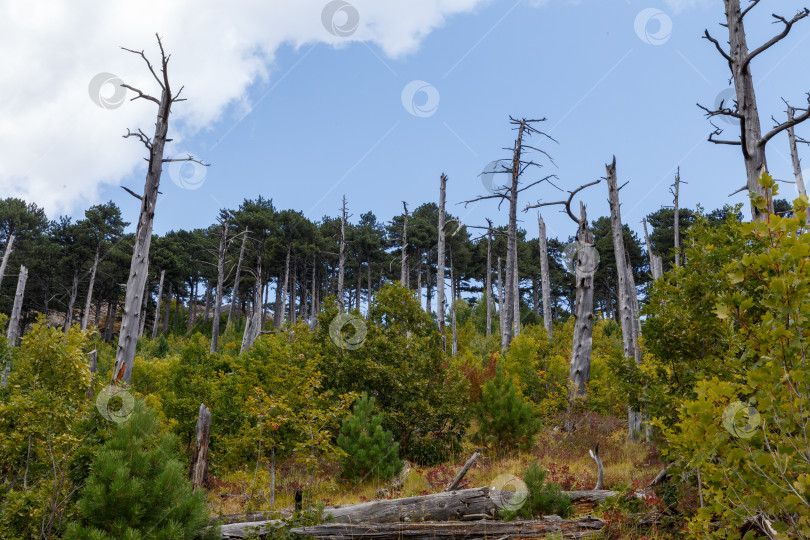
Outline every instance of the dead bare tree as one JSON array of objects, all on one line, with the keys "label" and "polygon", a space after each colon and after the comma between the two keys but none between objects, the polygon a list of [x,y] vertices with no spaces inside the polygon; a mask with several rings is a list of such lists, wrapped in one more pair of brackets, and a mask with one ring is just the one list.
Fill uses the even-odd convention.
[{"label": "dead bare tree", "polygon": [[237,296],[240,284],[242,265],[246,244],[249,234],[249,229],[246,227],[244,232],[242,233],[243,237],[235,274],[233,291],[231,295],[231,302],[228,319],[226,325],[226,330],[231,327],[235,314],[237,303]]},{"label": "dead bare tree", "polygon": [[[440,187],[438,225],[437,266],[437,286],[436,290],[437,306],[437,322],[443,351],[446,351],[445,318],[445,229],[444,231],[446,216],[445,210],[446,196],[446,187],[447,177],[443,172],[440,178]],[[403,257],[405,252],[403,246]]]},{"label": "dead bare tree", "polygon": [[133,137],[139,140],[149,152],[148,167],[143,195],[140,197],[141,207],[135,236],[129,276],[127,283],[124,307],[113,375],[113,381],[122,380],[126,384],[130,383],[134,359],[141,314],[142,298],[148,273],[148,265],[154,215],[163,163],[175,161],[192,161],[204,166],[208,166],[190,155],[183,158],[163,158],[172,104],[185,100],[179,97],[183,88],[179,89],[176,94],[172,93],[168,72],[168,66],[170,55],[166,55],[160,37],[156,35],[161,57],[159,76],[143,51],[125,50],[141,57],[161,90],[160,99],[145,93],[138,89],[126,84],[120,85],[138,94],[132,100],[143,99],[155,103],[158,107],[154,134],[151,139],[140,129],[136,133],[128,132],[125,138]]},{"label": "dead bare tree", "polygon": [[[627,254],[624,243],[623,226],[621,219],[619,192],[623,186],[618,186],[615,155],[611,164],[606,165],[606,175],[611,215],[611,226],[613,243],[617,272],[617,290],[619,309],[619,316],[622,332],[624,355],[626,359],[635,361],[638,366],[641,361],[641,351],[638,345],[640,330],[638,323],[638,317],[635,282],[632,272],[632,268],[627,262]],[[628,406],[628,434],[631,439],[636,439],[641,430],[641,413]]]},{"label": "dead bare tree", "polygon": [[345,265],[345,251],[346,237],[345,233],[346,221],[346,198],[344,194],[342,200],[341,223],[340,229],[339,262],[338,287],[337,296],[338,301],[339,313],[343,313],[345,308],[344,289]]},{"label": "dead bare tree", "polygon": [[[797,189],[800,195],[807,196],[806,188],[803,177],[803,173],[801,167],[801,161],[798,154],[797,142],[797,138],[795,134],[795,130],[792,124],[787,130],[789,141],[791,157]],[[787,110],[788,122],[793,121],[796,109],[788,105]],[[800,141],[804,143],[808,142],[804,140]],[[0,274],[3,272],[0,269]]]},{"label": "dead bare tree", "polygon": [[[569,385],[568,408],[570,413],[579,408],[587,398],[587,386],[590,376],[594,311],[593,301],[594,291],[594,276],[597,264],[597,257],[593,235],[590,230],[584,203],[580,202],[580,215],[576,218],[571,209],[571,203],[576,194],[588,187],[598,184],[600,179],[580,186],[569,192],[569,197],[565,200],[541,203],[527,206],[525,211],[535,208],[554,205],[562,205],[570,218],[577,224],[576,275],[576,288],[574,312],[575,322],[569,371]],[[566,429],[573,430],[573,424],[569,421]]]},{"label": "dead bare tree", "polygon": [[501,312],[500,317],[505,320],[502,329],[501,347],[506,350],[519,329],[519,297],[519,276],[517,268],[517,216],[518,194],[555,176],[550,175],[531,182],[521,187],[521,177],[529,167],[542,167],[536,161],[524,159],[526,153],[532,151],[543,154],[553,165],[553,161],[547,152],[536,147],[529,145],[524,141],[535,134],[553,141],[555,140],[534,126],[546,119],[517,119],[510,116],[510,123],[517,132],[517,136],[512,148],[504,148],[512,152],[511,165],[507,166],[498,162],[491,174],[507,174],[512,178],[508,185],[493,187],[492,194],[480,196],[464,202],[465,206],[473,202],[491,199],[499,199],[499,207],[504,201],[509,201],[509,219],[507,237],[506,286],[505,313]]},{"label": "dead bare tree", "polygon": [[660,278],[663,274],[663,268],[662,257],[653,253],[648,232],[646,217],[642,219],[644,231],[646,247],[650,264],[650,270],[653,280]]},{"label": "dead bare tree", "polygon": [[228,230],[230,218],[230,214],[225,213],[221,220],[221,225],[220,242],[217,257],[217,279],[216,290],[213,309],[212,332],[210,348],[211,353],[217,352],[220,326],[220,318],[225,272],[224,273]]},{"label": "dead bare tree", "polygon": [[156,300],[155,314],[153,323],[152,334],[152,339],[155,339],[157,336],[160,314],[161,301],[163,292],[163,288],[165,276],[165,270],[161,270],[157,299]]},{"label": "dead bare tree", "polygon": [[91,270],[86,302],[81,325],[81,330],[85,331],[88,327],[90,315],[90,310],[92,303],[92,298],[94,286],[99,260],[100,243],[96,248],[94,260]]},{"label": "dead bare tree", "polygon": [[[408,212],[407,203],[403,200],[404,213],[401,244],[401,273],[400,282],[403,287],[409,287],[408,279],[409,277],[407,251],[407,230],[409,214]],[[442,278],[437,276],[437,280]]]},{"label": "dead bare tree", "polygon": [[5,272],[12,249],[15,238],[15,235],[12,234],[8,237],[2,260],[0,263],[0,284],[4,276]]},{"label": "dead bare tree", "polygon": [[[78,267],[74,272],[70,294],[64,322],[63,332],[66,333],[73,323],[74,309],[76,300],[78,293],[79,272]],[[0,268],[0,275],[4,269],[5,268]]]},{"label": "dead bare tree", "polygon": [[488,224],[487,239],[487,252],[486,285],[486,290],[485,299],[487,303],[486,310],[486,336],[491,335],[492,317],[492,264],[491,260],[492,240],[492,221],[487,219]]},{"label": "dead bare tree", "polygon": [[543,310],[544,325],[550,341],[553,335],[552,326],[551,304],[550,285],[550,274],[548,262],[548,253],[546,227],[543,218],[538,211],[538,227],[539,233],[538,237],[541,272],[541,283]]},{"label": "dead bare tree", "polygon": [[[769,195],[758,181],[763,172],[767,172],[766,145],[775,135],[810,118],[810,108],[798,116],[781,123],[777,123],[768,133],[762,134],[759,114],[750,62],[788,36],[794,24],[808,17],[810,11],[806,8],[799,11],[790,19],[773,13],[774,22],[783,24],[782,31],[752,51],[748,48],[743,18],[762,0],[752,0],[746,8],[741,10],[740,0],[724,0],[726,19],[726,23],[721,25],[727,28],[729,34],[728,51],[706,30],[703,37],[713,44],[721,56],[727,61],[735,88],[737,100],[732,104],[720,103],[719,107],[712,109],[699,105],[709,119],[719,116],[736,119],[740,125],[740,135],[738,140],[723,140],[715,138],[722,134],[723,130],[712,123],[714,130],[709,136],[708,141],[717,144],[741,146],[747,175],[747,184],[734,193],[747,189],[751,193],[768,199],[769,209],[773,211],[773,203]],[[752,220],[763,220],[763,215],[754,205],[752,200]]]},{"label": "dead bare tree", "polygon": [[674,215],[673,220],[674,234],[675,266],[679,268],[681,261],[680,238],[679,200],[679,187],[681,183],[686,183],[681,181],[679,167],[678,167],[674,184],[670,191],[674,197],[673,201],[674,205]]},{"label": "dead bare tree", "polygon": [[[20,321],[25,288],[28,275],[28,271],[25,266],[21,266],[10,319],[8,325],[7,333],[8,345],[12,347],[16,347],[20,332]],[[7,387],[7,382],[11,367],[11,360],[7,359],[3,370],[1,383],[3,388]]]}]

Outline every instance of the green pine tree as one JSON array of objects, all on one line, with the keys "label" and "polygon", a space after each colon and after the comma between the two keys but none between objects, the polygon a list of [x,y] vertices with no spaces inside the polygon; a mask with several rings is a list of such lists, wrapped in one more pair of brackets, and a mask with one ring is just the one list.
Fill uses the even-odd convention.
[{"label": "green pine tree", "polygon": [[117,426],[115,434],[100,450],[77,506],[80,520],[69,525],[65,539],[113,540],[118,539],[176,539],[219,538],[219,531],[207,528],[209,515],[203,491],[193,492],[183,466],[173,455],[174,438],[159,434],[157,418],[141,401],[137,401],[131,418]]},{"label": "green pine tree", "polygon": [[382,428],[383,413],[373,414],[375,399],[364,394],[355,403],[352,416],[344,421],[336,443],[348,454],[343,465],[343,473],[345,477],[355,480],[361,480],[370,476],[387,480],[393,478],[402,468],[403,464],[399,457],[399,446],[393,439],[391,432]]},{"label": "green pine tree", "polygon": [[518,393],[511,376],[505,375],[502,366],[498,365],[495,378],[486,382],[483,388],[481,401],[476,405],[475,415],[479,429],[473,438],[476,442],[501,452],[513,450],[517,448],[527,449],[532,446],[534,437],[540,429],[541,425],[532,405]]}]

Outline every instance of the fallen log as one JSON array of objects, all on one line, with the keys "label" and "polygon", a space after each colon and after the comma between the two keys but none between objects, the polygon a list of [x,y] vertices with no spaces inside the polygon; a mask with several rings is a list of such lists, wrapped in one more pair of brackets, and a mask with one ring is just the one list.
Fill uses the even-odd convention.
[{"label": "fallen log", "polygon": [[555,516],[546,516],[538,520],[504,522],[500,521],[450,522],[397,523],[391,524],[364,523],[350,524],[331,523],[305,527],[292,528],[291,533],[322,539],[331,539],[346,540],[353,539],[386,540],[415,539],[422,538],[459,540],[489,538],[494,539],[507,538],[536,538],[555,533],[565,538],[585,538],[594,536],[606,525],[601,519],[589,516],[568,520]]},{"label": "fallen log", "polygon": [[[486,516],[493,518],[500,505],[520,494],[512,492],[507,496],[501,495],[498,490],[483,487],[398,499],[388,499],[348,505],[328,507],[324,509],[323,517],[334,524],[347,523],[371,523],[378,524],[408,522],[468,521]],[[281,523],[277,520],[258,520],[253,521],[223,525],[223,538],[244,538],[251,532],[266,534]],[[611,490],[562,491],[571,498],[577,512],[586,512],[604,501],[608,497],[615,497],[619,493]],[[644,496],[636,492],[637,497]]]},{"label": "fallen log", "polygon": [[445,490],[447,492],[456,491],[464,477],[475,461],[481,454],[477,450],[466,463],[457,475],[453,481]]}]

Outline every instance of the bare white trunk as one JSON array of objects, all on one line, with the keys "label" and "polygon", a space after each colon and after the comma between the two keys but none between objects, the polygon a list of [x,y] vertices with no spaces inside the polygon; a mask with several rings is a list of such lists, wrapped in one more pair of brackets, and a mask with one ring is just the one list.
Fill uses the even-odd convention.
[{"label": "bare white trunk", "polygon": [[502,341],[505,339],[505,331],[506,317],[504,311],[504,287],[501,256],[497,259],[498,287],[499,288],[498,299],[499,329]]},{"label": "bare white trunk", "polygon": [[224,275],[225,259],[227,244],[228,220],[223,220],[222,229],[220,235],[220,240],[217,259],[217,282],[213,309],[212,330],[212,334],[210,346],[210,353],[217,352],[220,328],[221,311],[224,283]]},{"label": "bare white trunk", "polygon": [[401,247],[401,271],[400,282],[403,287],[409,287],[408,279],[409,277],[407,254],[407,230],[409,214],[408,215],[407,203],[403,202],[404,212]]},{"label": "bare white trunk", "polygon": [[100,243],[96,250],[93,264],[91,270],[90,278],[88,288],[87,298],[82,320],[81,329],[83,331],[87,329],[89,322],[90,314],[90,310],[92,303],[92,298],[94,286],[99,259]]},{"label": "bare white trunk", "polygon": [[65,321],[63,331],[66,333],[73,323],[74,309],[78,293],[78,288],[79,274],[77,268],[74,272],[70,296],[65,316]]},{"label": "bare white trunk", "polygon": [[458,339],[456,319],[456,290],[453,267],[452,251],[451,250],[450,259],[450,268],[451,290],[452,303],[450,308],[451,310],[452,338],[452,355],[456,356],[458,352]]},{"label": "bare white trunk", "polygon": [[546,227],[543,219],[538,211],[538,227],[539,233],[538,237],[541,273],[541,283],[544,326],[548,334],[550,340],[552,337],[552,318],[550,288],[550,276],[548,260],[548,252],[546,231]]},{"label": "bare white trunk", "polygon": [[15,239],[15,235],[11,234],[8,238],[5,250],[3,255],[2,262],[0,262],[0,285],[3,279],[10,256],[12,252],[13,244]]},{"label": "bare white trunk", "polygon": [[[803,173],[801,167],[801,162],[798,153],[797,145],[794,127],[788,127],[788,133],[791,157],[797,189],[800,195],[807,196],[806,188],[803,177]],[[788,121],[794,121],[794,111],[793,107],[788,107],[787,111],[788,117]],[[0,269],[0,279],[2,276],[2,269]]]},{"label": "bare white trunk", "polygon": [[437,304],[437,320],[439,331],[441,338],[442,348],[446,353],[445,316],[445,228],[446,215],[445,211],[446,199],[446,189],[447,177],[443,173],[440,178],[439,210],[438,221],[437,269],[436,279],[437,278],[436,294]]},{"label": "bare white trunk", "polygon": [[231,296],[231,302],[228,319],[226,325],[226,329],[231,327],[232,323],[237,307],[237,297],[239,289],[241,275],[241,271],[247,239],[249,234],[248,228],[246,227],[244,232],[236,270],[233,290]]},{"label": "bare white trunk", "polygon": [[160,317],[160,312],[163,289],[165,274],[165,270],[161,270],[158,293],[156,303],[154,319],[152,333],[152,339],[156,339],[157,335]]},{"label": "bare white trunk", "polygon": [[572,346],[572,355],[569,372],[570,387],[569,392],[569,410],[573,410],[581,407],[587,399],[587,386],[590,376],[592,345],[593,317],[594,276],[596,265],[596,253],[593,236],[589,229],[586,211],[584,204],[580,202],[580,215],[577,236],[576,297],[574,310],[575,322]]},{"label": "bare white trunk", "polygon": [[488,220],[489,227],[487,233],[487,252],[486,275],[486,288],[484,298],[487,304],[486,307],[486,336],[491,335],[492,317],[492,264],[491,258],[492,230],[492,222]]},{"label": "bare white trunk", "polygon": [[679,228],[680,230],[679,209],[679,186],[681,182],[680,179],[679,168],[678,168],[674,185],[674,237],[675,259],[675,266],[680,267],[681,252],[680,254],[680,235]]},{"label": "bare white trunk", "polygon": [[345,310],[344,286],[345,272],[345,238],[346,216],[346,199],[344,194],[342,201],[341,222],[341,235],[339,249],[338,291],[337,296],[339,311],[342,314]]}]

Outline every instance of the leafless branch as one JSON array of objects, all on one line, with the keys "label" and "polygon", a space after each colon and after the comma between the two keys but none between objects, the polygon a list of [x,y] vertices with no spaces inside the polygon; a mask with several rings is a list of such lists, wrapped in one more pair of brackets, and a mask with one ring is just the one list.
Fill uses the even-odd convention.
[{"label": "leafless branch", "polygon": [[[162,89],[164,87],[163,83],[155,71],[151,63],[146,56],[143,50],[137,51],[123,47],[120,48],[126,51],[137,55],[141,57],[147,65],[149,70]],[[158,36],[158,42],[160,45],[160,40]],[[157,101],[154,97],[151,99]],[[162,51],[162,44],[161,46],[161,53]]]},{"label": "leafless branch", "polygon": [[[759,142],[760,146],[764,146],[769,140],[779,133],[787,129],[805,121],[810,117],[810,107],[804,110],[802,114],[782,123],[778,123],[773,129],[762,137]],[[808,93],[808,102],[810,105],[810,93]]]},{"label": "leafless branch", "polygon": [[[785,25],[783,31],[756,49],[748,54],[741,64],[741,69],[744,69],[754,58],[786,37],[795,23],[809,16],[810,14],[810,10],[806,8],[798,12],[792,19],[788,20],[781,16],[774,14],[771,16]],[[747,11],[751,6],[746,11]]]},{"label": "leafless branch", "polygon": [[741,19],[744,18],[747,13],[758,4],[759,4],[761,0],[751,0],[751,5],[750,5],[741,12]]},{"label": "leafless branch", "polygon": [[133,101],[136,99],[142,98],[147,100],[152,101],[159,105],[160,101],[156,98],[150,95],[144,93],[140,90],[127,84],[122,84],[119,86],[126,88],[135,92],[138,94],[129,101]]},{"label": "leafless branch", "polygon": [[698,103],[696,104],[698,107],[706,112],[706,117],[710,118],[721,115],[726,116],[742,119],[743,115],[735,110],[723,107],[725,100],[722,100],[720,106],[716,109],[712,110]]},{"label": "leafless branch", "polygon": [[713,43],[720,54],[730,63],[732,62],[731,56],[725,51],[717,40],[710,35],[706,28],[703,38],[708,40]]},{"label": "leafless branch", "polygon": [[728,195],[730,197],[740,192],[744,191],[748,189],[748,186],[746,185]]},{"label": "leafless branch", "polygon": [[742,141],[733,141],[719,140],[714,138],[714,136],[722,135],[723,130],[713,125],[715,128],[715,130],[709,134],[708,141],[715,144],[734,145],[742,145]]},{"label": "leafless branch", "polygon": [[143,196],[139,195],[130,189],[124,186],[121,186],[122,188],[123,189],[128,193],[139,200],[142,200],[142,197]]},{"label": "leafless branch", "polygon": [[133,137],[139,139],[149,151],[152,149],[152,143],[150,138],[139,128],[137,133],[133,133],[127,128],[127,134],[122,137],[125,138]]},{"label": "leafless branch", "polygon": [[570,205],[575,195],[579,192],[586,188],[600,183],[602,179],[601,178],[591,182],[580,186],[572,191],[569,192],[570,194],[567,200],[557,201],[554,202],[538,203],[534,205],[527,205],[523,212],[525,212],[531,209],[554,205],[564,205],[566,211],[568,215],[575,223],[579,224],[580,220],[572,213]]},{"label": "leafless branch", "polygon": [[165,158],[161,161],[165,163],[170,162],[193,162],[207,167],[211,165],[206,163],[205,163],[191,155],[192,154],[187,154],[187,157],[183,158]]}]

